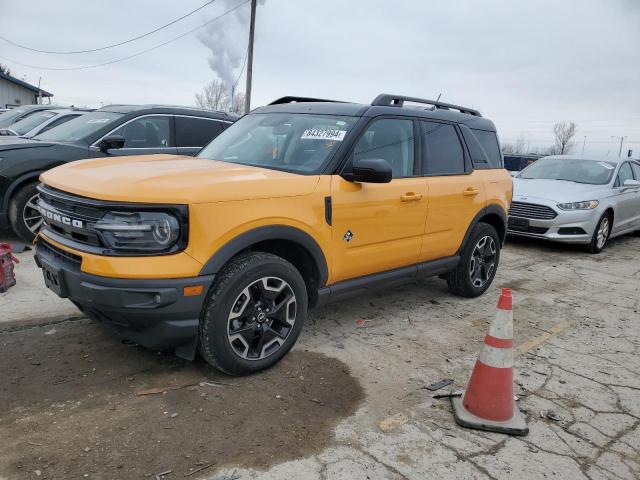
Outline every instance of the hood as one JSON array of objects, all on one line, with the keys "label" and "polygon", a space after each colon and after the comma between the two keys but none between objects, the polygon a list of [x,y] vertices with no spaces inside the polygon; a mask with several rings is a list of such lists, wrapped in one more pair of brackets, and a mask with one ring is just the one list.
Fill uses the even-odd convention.
[{"label": "hood", "polygon": [[601,198],[608,188],[608,185],[595,185],[583,184],[561,180],[531,179],[513,178],[513,201],[520,201],[525,196],[527,200],[538,199],[561,203],[592,200]]},{"label": "hood", "polygon": [[17,136],[0,136],[0,153],[11,150],[16,150],[30,148],[38,148],[49,147],[55,144],[50,142],[45,142],[34,140],[24,139]]},{"label": "hood", "polygon": [[298,196],[311,194],[319,180],[318,176],[300,175],[278,171],[186,156],[162,155],[144,155],[84,160],[66,164],[43,173],[40,178],[43,183],[63,191],[90,198],[113,201],[190,204],[237,200]]}]

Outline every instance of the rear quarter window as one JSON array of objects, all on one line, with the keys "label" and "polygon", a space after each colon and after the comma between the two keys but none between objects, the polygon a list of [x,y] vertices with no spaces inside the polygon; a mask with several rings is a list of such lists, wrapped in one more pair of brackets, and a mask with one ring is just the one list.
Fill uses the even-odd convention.
[{"label": "rear quarter window", "polygon": [[183,117],[175,116],[176,140],[177,147],[202,147],[207,144],[224,130],[224,124],[218,120],[193,117]]},{"label": "rear quarter window", "polygon": [[[474,138],[469,138],[468,132],[465,136],[465,139],[469,148],[475,168],[503,168],[503,162],[497,137],[495,132],[475,129],[469,129]],[[481,151],[477,148],[480,147]]]}]

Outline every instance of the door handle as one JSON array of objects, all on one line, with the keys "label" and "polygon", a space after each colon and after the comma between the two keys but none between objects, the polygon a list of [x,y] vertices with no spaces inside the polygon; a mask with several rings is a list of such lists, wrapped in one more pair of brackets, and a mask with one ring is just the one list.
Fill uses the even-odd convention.
[{"label": "door handle", "polygon": [[465,196],[469,197],[478,195],[480,192],[480,190],[476,188],[472,187],[469,187],[463,191],[463,196]]},{"label": "door handle", "polygon": [[406,202],[418,201],[422,199],[423,195],[419,193],[412,192],[408,192],[405,194],[401,195],[401,201]]}]

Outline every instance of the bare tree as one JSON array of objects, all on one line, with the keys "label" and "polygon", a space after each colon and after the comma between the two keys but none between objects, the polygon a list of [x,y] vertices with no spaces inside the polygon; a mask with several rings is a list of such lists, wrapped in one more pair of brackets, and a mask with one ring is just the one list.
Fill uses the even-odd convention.
[{"label": "bare tree", "polygon": [[2,64],[0,64],[0,73],[6,74],[7,75],[11,75],[11,70],[6,66]]},{"label": "bare tree", "polygon": [[515,143],[502,143],[502,152],[508,154],[527,154],[529,150],[528,146],[527,141],[524,134],[521,134]]},{"label": "bare tree", "polygon": [[229,98],[227,92],[228,90],[223,82],[214,79],[204,87],[202,92],[195,95],[195,101],[197,106],[204,109],[222,111],[227,110],[229,105]]},{"label": "bare tree", "polygon": [[198,107],[209,110],[222,111],[228,111],[242,114],[244,110],[245,96],[244,92],[237,91],[233,93],[232,99],[230,89],[225,82],[214,79],[203,88],[202,92],[195,94],[195,102]]},{"label": "bare tree", "polygon": [[554,146],[549,149],[552,153],[548,154],[554,154],[561,155],[569,153],[576,144],[570,140],[575,136],[577,129],[575,122],[558,122],[554,124],[553,129],[555,140]]},{"label": "bare tree", "polygon": [[245,96],[244,92],[236,91],[233,95],[233,100],[230,105],[229,111],[234,113],[243,114],[245,109]]}]

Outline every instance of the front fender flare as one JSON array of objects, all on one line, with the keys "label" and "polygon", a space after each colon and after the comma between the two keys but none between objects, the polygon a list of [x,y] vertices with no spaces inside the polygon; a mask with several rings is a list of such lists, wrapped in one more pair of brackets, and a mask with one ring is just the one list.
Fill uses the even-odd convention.
[{"label": "front fender flare", "polygon": [[303,247],[310,255],[314,261],[318,270],[320,276],[318,285],[322,286],[326,284],[328,277],[328,268],[326,259],[322,250],[316,241],[307,233],[297,228],[286,225],[270,225],[256,228],[243,233],[234,238],[228,242],[213,254],[200,271],[200,275],[206,275],[217,274],[229,260],[242,251],[257,243],[270,240],[286,240],[294,242]]}]

